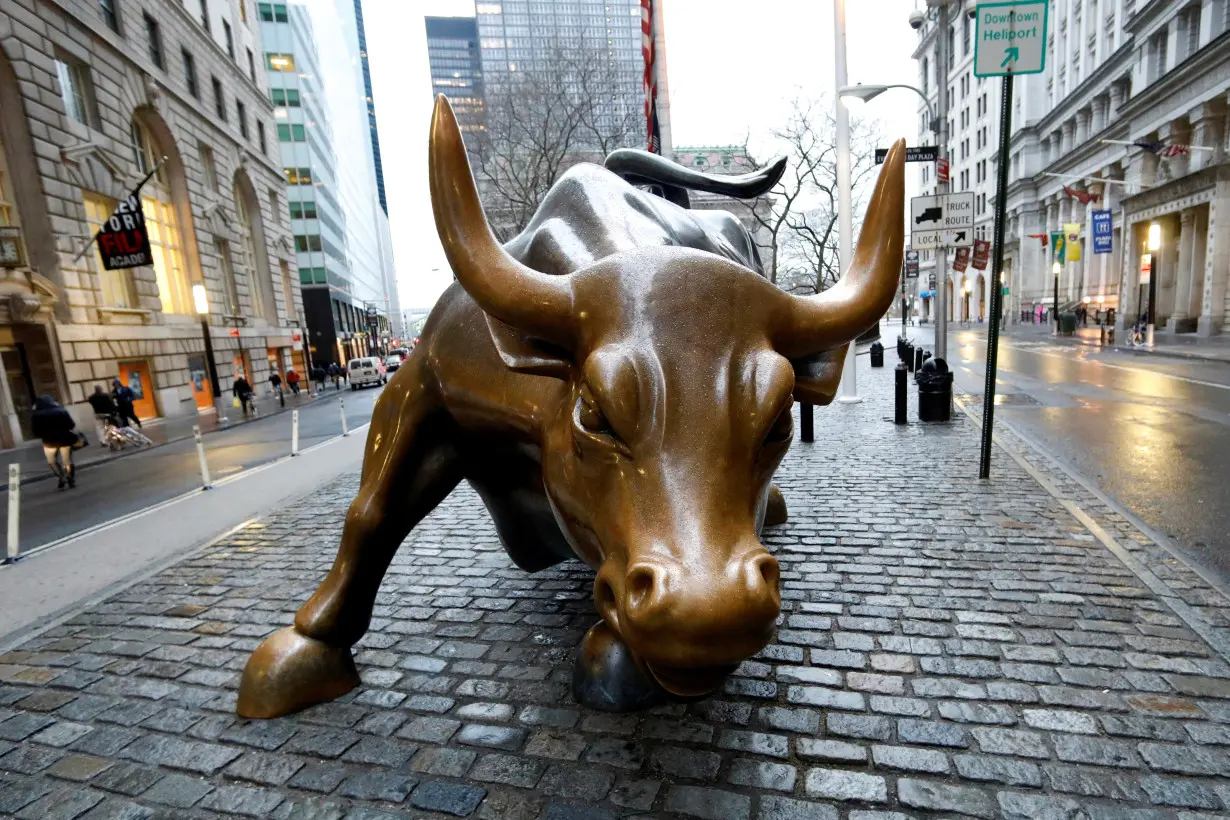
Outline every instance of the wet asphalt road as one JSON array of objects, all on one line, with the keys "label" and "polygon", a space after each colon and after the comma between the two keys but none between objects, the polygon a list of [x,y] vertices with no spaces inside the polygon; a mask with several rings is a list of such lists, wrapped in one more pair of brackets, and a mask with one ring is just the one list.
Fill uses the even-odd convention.
[{"label": "wet asphalt road", "polygon": [[[20,532],[22,552],[180,495],[202,486],[195,442],[189,438],[79,470],[76,489],[59,491],[54,481],[40,481],[22,486]],[[293,422],[289,411],[204,436],[210,475],[215,482],[290,454]],[[345,390],[300,409],[300,450],[341,435],[341,411],[337,398],[343,398],[350,431],[370,421],[374,402],[384,388],[372,388],[355,391]],[[0,509],[0,532],[7,528],[7,496]]]},{"label": "wet asphalt road", "polygon": [[[1152,527],[1170,537],[1187,558],[1226,588],[1230,588],[1230,363],[1165,358],[1144,352],[1108,351],[1042,336],[1010,334],[1000,339],[996,417],[1003,418]],[[951,328],[948,356],[959,387],[979,397],[985,388],[986,331]],[[931,338],[928,328],[909,328],[909,335],[929,343]]]}]

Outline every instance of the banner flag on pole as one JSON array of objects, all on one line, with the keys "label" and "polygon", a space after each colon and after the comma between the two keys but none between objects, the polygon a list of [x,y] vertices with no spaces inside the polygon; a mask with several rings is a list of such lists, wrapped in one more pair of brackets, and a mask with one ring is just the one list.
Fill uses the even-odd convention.
[{"label": "banner flag on pole", "polygon": [[139,191],[152,175],[151,171],[120,203],[95,236],[103,266],[109,271],[152,265],[152,253]]},{"label": "banner flag on pole", "polygon": [[1052,262],[1057,262],[1063,265],[1066,261],[1065,256],[1066,245],[1064,232],[1060,231],[1053,231],[1051,234]]},{"label": "banner flag on pole", "polygon": [[1081,260],[1081,248],[1080,243],[1081,223],[1064,223],[1065,245],[1065,262],[1076,262]]},{"label": "banner flag on pole", "polygon": [[643,82],[647,131],[648,151],[661,154],[661,145],[660,130],[657,113],[657,89],[653,21],[653,0],[640,0],[641,10],[642,50],[644,63]]}]

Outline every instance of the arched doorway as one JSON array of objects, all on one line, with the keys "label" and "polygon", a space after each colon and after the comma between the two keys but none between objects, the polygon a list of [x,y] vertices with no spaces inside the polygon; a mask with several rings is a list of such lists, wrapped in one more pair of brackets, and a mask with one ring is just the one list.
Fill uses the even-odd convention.
[{"label": "arched doorway", "polygon": [[36,164],[22,159],[36,156],[17,77],[8,56],[0,45],[0,228],[3,232],[4,256],[9,258],[8,266],[0,268],[0,295],[8,314],[0,329],[0,360],[3,372],[0,381],[0,446],[8,448],[31,436],[30,423],[34,399],[45,393],[67,404],[67,393],[62,377],[59,354],[49,329],[55,305],[61,304],[59,260]]},{"label": "arched doorway", "polygon": [[278,325],[276,306],[271,273],[268,262],[268,253],[259,202],[253,185],[246,172],[241,169],[234,176],[233,193],[236,212],[235,230],[238,236],[238,265],[248,286],[252,315],[272,325]]}]

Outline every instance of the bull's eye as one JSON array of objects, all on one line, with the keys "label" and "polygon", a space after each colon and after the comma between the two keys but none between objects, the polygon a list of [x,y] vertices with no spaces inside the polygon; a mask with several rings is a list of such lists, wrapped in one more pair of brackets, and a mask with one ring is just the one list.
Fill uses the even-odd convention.
[{"label": "bull's eye", "polygon": [[574,422],[580,440],[588,440],[592,442],[615,446],[615,448],[626,455],[628,451],[626,445],[621,441],[607,418],[599,406],[588,386],[582,388],[574,412]]},{"label": "bull's eye", "polygon": [[609,424],[593,400],[583,395],[579,401],[578,414],[578,420],[582,427],[591,432],[600,434],[609,432]]}]

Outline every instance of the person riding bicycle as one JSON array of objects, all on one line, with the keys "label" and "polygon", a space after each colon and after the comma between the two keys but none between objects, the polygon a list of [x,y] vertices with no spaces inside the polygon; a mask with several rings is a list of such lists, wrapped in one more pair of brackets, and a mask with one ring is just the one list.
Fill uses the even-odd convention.
[{"label": "person riding bicycle", "polygon": [[87,399],[95,414],[96,427],[100,446],[106,446],[105,434],[108,422],[115,424],[118,411],[116,404],[111,395],[107,393],[104,386],[96,385],[94,392]]}]

